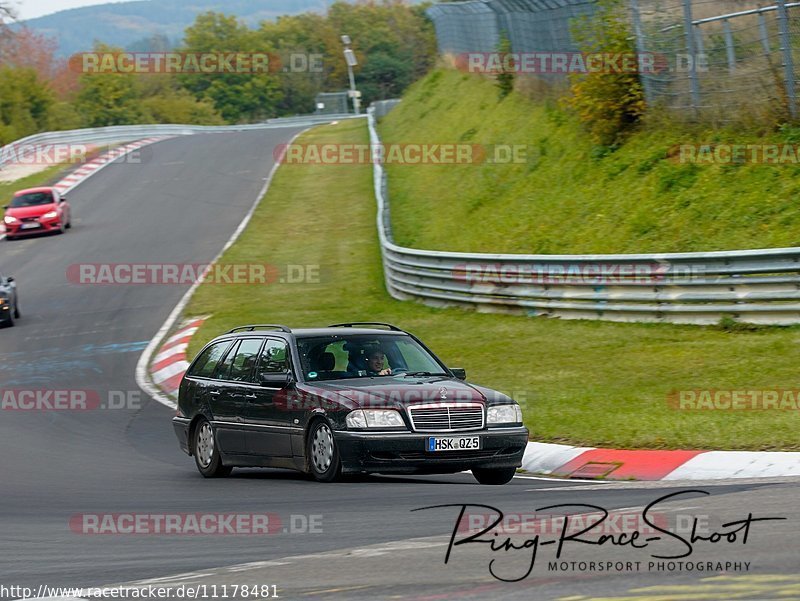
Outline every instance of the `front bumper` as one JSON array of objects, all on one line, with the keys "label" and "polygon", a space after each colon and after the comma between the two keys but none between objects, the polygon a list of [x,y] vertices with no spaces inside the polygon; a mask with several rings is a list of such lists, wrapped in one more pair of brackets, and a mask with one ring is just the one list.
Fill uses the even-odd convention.
[{"label": "front bumper", "polygon": [[[341,458],[343,472],[418,473],[452,473],[478,468],[499,468],[520,467],[528,439],[528,430],[523,427],[503,427],[479,430],[442,433],[400,432],[366,432],[338,431],[334,433]],[[431,436],[481,436],[481,450],[426,452],[426,441]]]},{"label": "front bumper", "polygon": [[[49,233],[60,231],[61,226],[61,222],[59,218],[45,220],[39,219],[35,221],[23,222],[18,222],[14,224],[5,224],[6,235],[12,237]],[[23,223],[32,224],[36,224],[37,227],[22,228]]]}]

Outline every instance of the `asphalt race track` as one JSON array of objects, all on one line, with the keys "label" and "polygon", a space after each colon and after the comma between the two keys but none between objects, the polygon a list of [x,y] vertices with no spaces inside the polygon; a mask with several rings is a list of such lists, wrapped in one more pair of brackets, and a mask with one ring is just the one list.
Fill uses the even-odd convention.
[{"label": "asphalt race track", "polygon": [[[134,378],[136,360],[189,286],[85,286],[67,283],[67,267],[81,263],[204,263],[218,253],[252,205],[272,167],[272,148],[291,139],[297,128],[168,139],[150,147],[142,164],[125,163],[108,167],[69,194],[75,226],[64,235],[0,243],[0,272],[17,277],[22,315],[15,328],[0,330],[0,389],[92,390],[105,397],[111,390],[142,399],[139,407],[82,411],[0,411],[0,574],[3,582],[20,586],[93,586],[138,581],[276,584],[281,598],[526,599],[628,595],[637,587],[684,586],[689,592],[702,590],[726,600],[725,579],[702,583],[717,572],[637,571],[626,573],[595,573],[573,569],[549,574],[546,560],[554,558],[553,547],[543,547],[531,576],[514,584],[492,578],[487,567],[493,557],[510,558],[511,552],[493,554],[485,544],[457,547],[448,566],[443,562],[458,508],[410,511],[439,504],[476,503],[526,515],[539,507],[568,503],[589,503],[634,513],[661,496],[687,487],[634,483],[600,484],[517,478],[505,487],[480,486],[467,474],[443,477],[368,477],[335,484],[317,484],[298,474],[274,470],[239,470],[226,480],[205,480],[197,473],[191,459],[179,451],[170,423],[171,411],[140,393]],[[796,480],[690,486],[711,492],[710,497],[684,496],[667,505],[671,515],[702,513],[715,525],[756,516],[784,517],[788,520],[752,524],[747,543],[699,543],[688,561],[751,562],[749,572],[729,574],[748,599],[769,599],[787,585],[800,598],[799,486]],[[70,529],[70,516],[89,513],[189,513],[193,512],[275,513],[289,530],[261,536],[91,535]],[[578,545],[570,547],[568,560],[650,560],[649,550]],[[525,573],[525,560],[518,557],[506,575]],[[318,521],[322,532],[304,532],[304,520]],[[557,508],[551,513],[582,512],[580,508]]]}]

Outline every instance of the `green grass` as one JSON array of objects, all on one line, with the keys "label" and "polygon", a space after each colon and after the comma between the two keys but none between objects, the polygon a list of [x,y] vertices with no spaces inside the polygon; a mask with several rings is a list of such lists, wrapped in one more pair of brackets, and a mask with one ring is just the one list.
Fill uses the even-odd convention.
[{"label": "green grass", "polygon": [[55,165],[21,179],[9,182],[0,182],[0,206],[8,204],[14,192],[27,188],[45,185],[47,185],[57,180],[60,173],[65,170],[66,165]]},{"label": "green grass", "polygon": [[[548,320],[427,307],[416,303],[395,301],[385,292],[376,228],[370,166],[286,165],[278,170],[270,189],[241,238],[225,254],[221,262],[320,265],[320,283],[257,285],[202,284],[187,309],[188,315],[212,315],[191,342],[189,352],[192,357],[207,340],[234,326],[250,323],[284,323],[293,327],[316,326],[342,321],[373,320],[392,322],[420,336],[448,365],[466,368],[470,380],[514,395],[522,403],[527,424],[536,440],[593,445],[662,448],[800,449],[798,412],[706,411],[695,413],[670,409],[666,398],[671,390],[702,388],[787,388],[797,384],[797,366],[800,362],[800,329],[792,328],[729,332],[719,328]],[[298,143],[368,143],[365,124],[348,122],[317,128],[303,136]]]},{"label": "green grass", "polygon": [[761,134],[757,132],[686,130],[666,119],[643,128],[616,150],[595,146],[573,117],[555,102],[535,103],[516,92],[499,102],[497,89],[491,81],[452,70],[436,70],[408,91],[401,104],[384,119],[380,128],[385,143],[453,143],[526,145],[528,160],[520,164],[388,166],[389,185],[395,240],[400,244],[419,248],[479,252],[544,253],[612,253],[701,251],[790,246],[800,246],[800,165],[684,165],[666,155],[675,144],[799,142],[797,129]]}]

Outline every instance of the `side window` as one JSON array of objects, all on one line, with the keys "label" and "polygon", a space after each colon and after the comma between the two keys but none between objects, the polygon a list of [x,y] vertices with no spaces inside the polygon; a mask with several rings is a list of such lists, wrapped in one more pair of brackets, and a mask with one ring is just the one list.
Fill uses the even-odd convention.
[{"label": "side window", "polygon": [[263,339],[261,338],[244,339],[240,343],[235,356],[231,365],[230,373],[227,379],[236,381],[253,382],[253,370]]},{"label": "side window", "polygon": [[212,345],[205,349],[194,364],[188,375],[200,377],[211,377],[220,359],[230,345],[230,341],[224,341]]},{"label": "side window", "polygon": [[288,348],[285,342],[272,339],[268,339],[261,354],[258,371],[261,373],[284,373],[289,370],[288,353]]},{"label": "side window", "polygon": [[219,363],[213,375],[213,379],[224,380],[229,379],[230,370],[238,347],[240,343],[238,340],[228,352],[224,359]]}]

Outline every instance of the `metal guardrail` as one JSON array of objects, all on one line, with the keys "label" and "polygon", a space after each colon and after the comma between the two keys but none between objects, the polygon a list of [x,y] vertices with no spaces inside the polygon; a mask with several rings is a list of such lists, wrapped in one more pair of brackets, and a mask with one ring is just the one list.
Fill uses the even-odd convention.
[{"label": "metal guardrail", "polygon": [[[448,252],[414,249],[396,245],[392,237],[386,173],[381,161],[373,159],[375,192],[378,208],[377,222],[387,289],[394,298],[403,300],[414,299],[438,306],[469,306],[482,311],[497,311],[539,316],[620,321],[650,321],[695,324],[714,324],[727,315],[742,322],[785,325],[800,323],[800,247],[693,253],[582,255],[532,255]],[[381,143],[373,111],[368,112],[371,145],[377,150]]]},{"label": "metal guardrail", "polygon": [[20,139],[0,148],[0,169],[4,164],[12,162],[22,153],[30,149],[55,144],[106,144],[121,143],[144,138],[160,136],[174,136],[270,129],[297,126],[305,126],[356,117],[350,113],[340,115],[315,115],[273,119],[263,123],[239,125],[210,126],[166,124],[116,126],[47,132],[37,134]]}]

